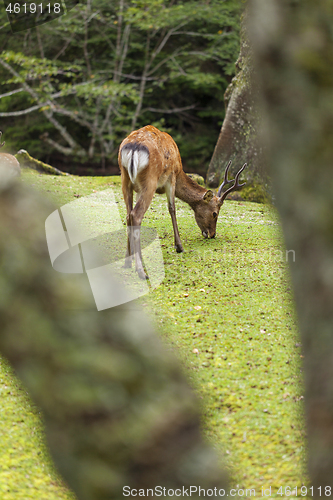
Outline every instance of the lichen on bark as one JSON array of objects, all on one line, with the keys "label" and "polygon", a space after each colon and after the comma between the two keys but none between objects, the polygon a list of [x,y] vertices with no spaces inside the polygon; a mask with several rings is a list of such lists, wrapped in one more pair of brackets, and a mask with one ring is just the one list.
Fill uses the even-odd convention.
[{"label": "lichen on bark", "polygon": [[248,39],[246,23],[247,11],[245,11],[242,18],[240,55],[236,63],[236,74],[226,91],[224,97],[225,101],[226,113],[219,137],[206,176],[207,185],[211,187],[217,187],[223,178],[225,168],[230,159],[233,163],[230,172],[234,175],[243,164],[247,163],[248,167],[244,174],[247,179],[252,180],[256,177],[264,177],[262,154],[258,141],[258,128],[260,124],[260,115],[257,104],[257,88],[254,82],[252,72],[252,52]]}]

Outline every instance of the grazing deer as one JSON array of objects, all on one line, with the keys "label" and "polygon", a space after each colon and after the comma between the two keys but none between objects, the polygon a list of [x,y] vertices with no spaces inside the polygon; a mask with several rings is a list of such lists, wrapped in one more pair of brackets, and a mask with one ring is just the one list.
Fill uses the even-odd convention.
[{"label": "grazing deer", "polygon": [[[125,267],[131,267],[134,254],[136,269],[140,278],[146,279],[147,277],[143,267],[140,242],[140,229],[142,220],[153,198],[155,192],[160,194],[166,193],[169,211],[173,224],[175,247],[177,252],[183,252],[183,248],[180,238],[176,219],[175,204],[175,196],[189,204],[194,211],[196,222],[205,238],[214,238],[216,233],[216,227],[219,211],[227,195],[236,188],[241,188],[244,184],[238,184],[239,176],[246,166],[245,163],[233,180],[227,180],[228,172],[231,162],[227,165],[223,181],[216,196],[212,191],[200,186],[188,177],[183,170],[180,154],[177,145],[169,134],[160,131],[153,126],[149,125],[131,133],[120,145],[118,160],[121,173],[122,189],[127,211],[128,240],[125,261]],[[133,189],[138,194],[136,204],[133,209]],[[222,192],[225,185],[233,183],[230,188]]]},{"label": "grazing deer", "polygon": [[[21,173],[20,165],[17,159],[13,155],[5,153],[0,153],[0,179],[5,180],[3,179],[8,179],[12,177],[19,176]],[[4,146],[5,142],[1,143],[2,132],[0,130],[0,148]]]}]

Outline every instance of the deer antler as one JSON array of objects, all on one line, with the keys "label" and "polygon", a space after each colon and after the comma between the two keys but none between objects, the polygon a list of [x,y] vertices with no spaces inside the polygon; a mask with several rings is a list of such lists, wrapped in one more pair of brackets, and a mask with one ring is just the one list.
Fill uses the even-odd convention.
[{"label": "deer antler", "polygon": [[1,132],[0,130],[0,148],[4,146],[5,144],[5,142],[1,143],[2,130]]},{"label": "deer antler", "polygon": [[[220,197],[220,204],[222,205],[223,202],[229,193],[234,190],[244,186],[246,182],[242,184],[238,184],[238,182],[240,175],[247,165],[247,163],[245,163],[241,169],[237,172],[235,179],[231,180],[227,180],[228,171],[231,164],[231,161],[229,161],[228,165],[225,172],[224,180],[219,189],[218,194],[217,196]],[[222,190],[225,185],[234,182],[234,184],[222,194]]]},{"label": "deer antler", "polygon": [[229,184],[233,182],[233,180],[228,180],[228,172],[231,165],[232,161],[230,160],[226,168],[224,176],[224,179],[218,191],[217,196],[220,197],[222,193],[222,191],[225,185]]}]

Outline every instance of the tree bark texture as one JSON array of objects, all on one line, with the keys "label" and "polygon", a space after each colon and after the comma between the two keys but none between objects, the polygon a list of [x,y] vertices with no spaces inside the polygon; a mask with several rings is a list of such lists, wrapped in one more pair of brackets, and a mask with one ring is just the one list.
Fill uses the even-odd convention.
[{"label": "tree bark texture", "polygon": [[52,269],[45,239],[45,219],[55,209],[38,195],[17,183],[8,187],[0,186],[0,318],[1,324],[0,347],[29,391],[34,401],[43,411],[46,432],[52,456],[58,469],[80,500],[107,500],[123,498],[123,487],[140,488],[153,488],[158,485],[173,489],[197,485],[203,488],[226,487],[226,477],[219,467],[217,457],[201,436],[199,415],[196,399],[174,357],[162,345],[135,301],[118,307],[98,312],[90,309],[82,290],[76,287],[72,275],[62,275]]},{"label": "tree bark texture", "polygon": [[322,496],[325,486],[333,488],[333,174],[333,11],[332,2],[325,0],[251,0],[251,38],[257,60],[257,71],[260,76],[265,109],[265,142],[270,144],[270,170],[275,189],[276,201],[281,216],[287,248],[296,251],[296,262],[290,267],[305,358],[304,362],[306,391],[305,399],[308,440],[310,483],[314,486],[314,496],[320,498],[318,487],[322,486]]},{"label": "tree bark texture", "polygon": [[257,180],[263,176],[262,157],[258,142],[258,109],[256,95],[256,86],[253,80],[252,71],[252,52],[249,44],[246,24],[247,12],[244,12],[242,20],[241,37],[241,45],[239,57],[236,63],[236,75],[228,87],[224,96],[226,112],[221,130],[207,173],[206,180],[209,187],[217,187],[223,179],[225,168],[231,159],[232,165],[229,172],[235,175],[244,162],[249,164],[244,174],[248,180]]}]

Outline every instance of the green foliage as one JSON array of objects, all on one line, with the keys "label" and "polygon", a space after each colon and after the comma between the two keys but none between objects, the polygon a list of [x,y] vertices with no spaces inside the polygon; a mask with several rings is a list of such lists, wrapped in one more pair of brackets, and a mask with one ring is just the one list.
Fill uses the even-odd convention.
[{"label": "green foliage", "polygon": [[[20,52],[6,51],[1,52],[1,58],[7,62],[19,66],[20,70],[19,76],[15,76],[3,81],[2,84],[5,85],[13,83],[21,83],[27,80],[40,80],[40,84],[46,85],[51,80],[56,80],[61,75],[65,77],[72,78],[82,69],[77,65],[68,64],[59,62],[57,64],[51,60],[28,56]],[[48,77],[47,81],[42,80],[43,77]]]},{"label": "green foliage", "polygon": [[[163,129],[181,138],[181,151],[185,164],[189,162],[202,173],[210,158],[224,113],[223,94],[234,72],[234,65],[239,49],[239,17],[242,3],[238,0],[184,1],[156,0],[113,2],[104,0],[93,0],[90,5],[79,4],[66,15],[29,32],[22,32],[8,38],[0,58],[0,93],[4,94],[24,86],[20,93],[0,98],[0,114],[18,112],[34,106],[39,108],[23,115],[2,117],[2,127],[6,133],[7,144],[13,149],[25,148],[34,156],[50,161],[49,154],[57,163],[66,155],[77,161],[79,152],[81,161],[88,161],[97,167],[106,158],[107,164],[114,163],[118,145],[130,130],[151,123],[160,123]],[[198,153],[192,146],[201,134],[199,158]]]},{"label": "green foliage", "polygon": [[241,190],[240,195],[243,200],[248,201],[259,203],[269,203],[272,201],[267,189],[262,183],[253,181],[249,183]]}]

